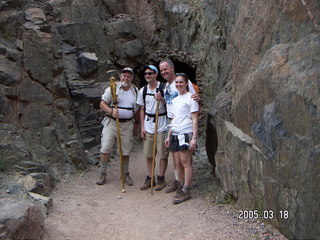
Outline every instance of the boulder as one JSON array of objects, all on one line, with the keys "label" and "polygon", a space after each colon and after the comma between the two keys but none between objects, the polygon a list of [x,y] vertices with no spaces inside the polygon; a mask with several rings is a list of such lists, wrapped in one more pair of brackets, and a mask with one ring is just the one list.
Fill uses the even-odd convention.
[{"label": "boulder", "polygon": [[0,171],[7,171],[22,160],[31,160],[32,158],[28,147],[21,136],[17,130],[13,125],[1,123],[0,126]]},{"label": "boulder", "polygon": [[[3,116],[8,114],[9,112],[10,107],[10,103],[8,99],[5,97],[0,96],[0,106],[1,104],[0,112],[0,116]],[[1,119],[0,122],[2,121]]]},{"label": "boulder", "polygon": [[22,126],[27,129],[35,133],[39,132],[38,136],[39,135],[42,128],[47,126],[51,124],[53,114],[52,109],[53,108],[41,105],[40,105],[36,103],[32,103],[27,106],[24,110],[22,114],[21,121]]},{"label": "boulder", "polygon": [[46,17],[43,10],[40,8],[29,8],[25,10],[25,19],[28,21],[32,22],[34,24],[38,24],[36,25],[42,24],[46,21]]},{"label": "boulder", "polygon": [[131,41],[116,40],[115,43],[115,55],[119,57],[121,59],[131,58],[141,56],[144,52],[144,47],[142,41],[139,39],[129,40]]},{"label": "boulder", "polygon": [[41,240],[42,238],[44,226],[44,218],[42,213],[40,209],[36,205],[29,202],[25,200],[19,200],[9,197],[0,198],[0,206],[1,210],[0,215],[0,235],[2,239],[24,239]]},{"label": "boulder", "polygon": [[35,201],[38,202],[42,205],[47,209],[50,209],[53,203],[53,199],[50,197],[46,197],[42,195],[31,192],[29,192],[30,197]]},{"label": "boulder", "polygon": [[35,104],[39,103],[46,104],[52,104],[53,102],[53,97],[51,93],[51,92],[46,89],[39,83],[35,81],[24,79],[19,87],[20,92],[19,99],[23,101],[30,102],[35,102]]},{"label": "boulder", "polygon": [[98,59],[95,54],[96,53],[84,52],[80,54],[78,58],[80,74],[82,76],[87,77],[94,73],[98,70]]},{"label": "boulder", "polygon": [[82,170],[86,168],[87,163],[86,159],[86,155],[82,144],[78,141],[71,141],[67,143],[67,148],[69,157],[73,163],[76,167],[78,169]]},{"label": "boulder", "polygon": [[126,20],[120,20],[114,21],[107,23],[106,27],[108,32],[108,35],[110,35],[117,39],[121,38],[122,39],[128,39],[128,40],[132,39],[137,38],[139,34],[138,31],[136,23],[132,19],[128,19]]},{"label": "boulder", "polygon": [[[21,19],[21,15],[24,13],[19,8],[21,4],[22,0],[19,0],[15,1],[11,1],[9,2],[14,2],[14,4],[13,4],[6,9],[6,6],[4,6],[4,9],[2,9],[2,2],[6,5],[8,1],[1,1],[0,6],[1,11],[0,20],[1,37],[7,42],[14,42],[19,36],[18,31],[19,33],[19,29],[21,26],[18,20],[19,19]],[[16,7],[15,3],[17,3],[20,2]],[[7,4],[10,5],[12,4]]]},{"label": "boulder", "polygon": [[39,82],[44,85],[45,85],[53,80],[53,58],[51,50],[51,38],[50,34],[37,34],[37,32],[31,31],[29,30],[25,37],[27,38],[24,42],[24,52],[23,63],[26,70],[29,74],[31,78]]},{"label": "boulder", "polygon": [[6,86],[10,86],[19,83],[21,80],[21,69],[20,71],[21,66],[16,62],[10,61],[6,56],[0,55],[0,84],[2,84]]},{"label": "boulder", "polygon": [[18,177],[20,178],[16,181],[21,185],[29,192],[40,194],[45,196],[49,196],[51,193],[55,185],[54,178],[51,172],[48,167],[42,164],[30,161],[23,161],[15,166],[16,170],[20,170],[18,171],[24,176]]}]

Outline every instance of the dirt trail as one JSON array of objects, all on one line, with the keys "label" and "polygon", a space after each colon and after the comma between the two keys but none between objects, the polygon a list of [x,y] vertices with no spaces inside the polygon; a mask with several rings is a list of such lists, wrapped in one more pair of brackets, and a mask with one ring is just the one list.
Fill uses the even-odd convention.
[{"label": "dirt trail", "polygon": [[[45,222],[44,240],[138,240],[151,239],[155,240],[184,239],[201,240],[212,239],[216,240],[235,239],[269,239],[286,240],[281,234],[269,225],[261,222],[246,220],[239,220],[235,205],[225,205],[214,203],[214,195],[220,190],[213,184],[214,179],[208,172],[209,164],[199,162],[199,157],[195,157],[194,165],[195,165],[194,185],[192,189],[192,199],[179,205],[172,204],[174,194],[167,194],[163,191],[157,192],[151,195],[150,190],[142,191],[138,187],[143,183],[145,176],[145,161],[143,157],[141,143],[137,144],[131,158],[130,169],[135,186],[126,187],[126,193],[121,193],[121,186],[119,176],[119,162],[112,159],[107,170],[107,185],[99,186],[94,183],[99,175],[99,168],[95,166],[90,168],[84,173],[72,176],[67,180],[59,184],[53,194],[53,205]],[[166,179],[169,184],[173,179],[172,160],[170,156]]]}]

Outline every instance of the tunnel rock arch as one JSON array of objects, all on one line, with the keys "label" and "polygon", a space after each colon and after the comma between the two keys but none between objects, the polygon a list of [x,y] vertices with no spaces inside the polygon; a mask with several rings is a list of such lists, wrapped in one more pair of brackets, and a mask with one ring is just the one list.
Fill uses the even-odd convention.
[{"label": "tunnel rock arch", "polygon": [[[142,70],[143,66],[150,64],[155,65],[159,70],[159,64],[161,60],[166,59],[170,59],[173,61],[175,68],[175,72],[178,73],[186,73],[193,84],[194,83],[200,85],[197,69],[198,64],[196,60],[192,59],[187,53],[183,52],[174,52],[158,51],[160,52],[153,53],[147,56],[140,66],[138,66],[135,70],[138,76],[138,81],[140,82],[136,82],[137,86],[141,87],[147,83],[144,79]],[[160,73],[159,72],[158,79],[160,81],[165,82]]]}]

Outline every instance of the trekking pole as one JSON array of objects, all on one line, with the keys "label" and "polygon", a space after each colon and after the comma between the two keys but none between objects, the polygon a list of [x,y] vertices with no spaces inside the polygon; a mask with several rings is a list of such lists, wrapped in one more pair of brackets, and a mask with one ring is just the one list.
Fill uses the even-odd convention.
[{"label": "trekking pole", "polygon": [[151,194],[153,194],[154,175],[155,165],[156,149],[157,137],[158,125],[159,109],[159,101],[157,101],[156,110],[155,128],[154,136],[153,149],[153,154],[152,165],[151,182]]},{"label": "trekking pole", "polygon": [[[122,145],[120,131],[120,126],[119,119],[117,116],[116,118],[117,136],[119,149],[120,161],[120,172],[122,187],[122,191],[124,194],[125,190],[124,178],[123,167],[123,162],[122,149]],[[118,101],[116,93],[116,84],[115,79],[116,78],[112,77],[110,79],[110,87],[111,91],[112,99],[114,106],[115,111],[117,111],[117,109]]]}]

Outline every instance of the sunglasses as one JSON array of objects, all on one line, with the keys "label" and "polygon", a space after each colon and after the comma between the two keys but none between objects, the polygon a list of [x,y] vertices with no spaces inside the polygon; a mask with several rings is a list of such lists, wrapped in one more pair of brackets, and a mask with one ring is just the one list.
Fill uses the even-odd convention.
[{"label": "sunglasses", "polygon": [[154,74],[154,72],[144,72],[144,75],[150,75]]}]

